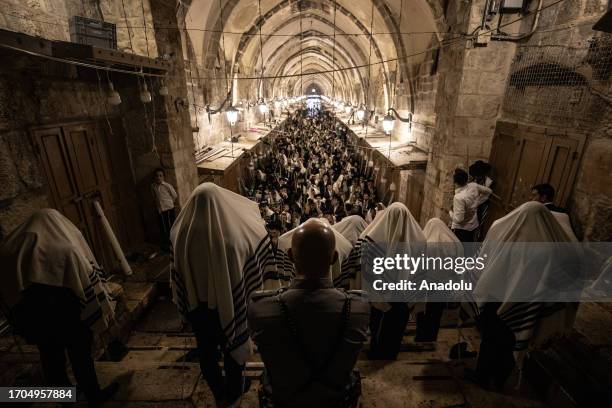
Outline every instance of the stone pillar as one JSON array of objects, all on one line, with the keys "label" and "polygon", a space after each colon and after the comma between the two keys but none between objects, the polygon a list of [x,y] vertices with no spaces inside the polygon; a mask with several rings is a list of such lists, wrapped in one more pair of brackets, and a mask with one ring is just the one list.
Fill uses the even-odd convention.
[{"label": "stone pillar", "polygon": [[151,0],[151,11],[155,27],[163,27],[163,29],[155,29],[155,38],[159,54],[173,63],[165,80],[165,84],[168,88],[169,94],[164,97],[158,95],[155,108],[156,112],[155,120],[158,131],[157,149],[163,166],[167,171],[167,177],[176,185],[180,203],[184,203],[198,183],[194,154],[194,145],[188,107],[186,80],[180,32],[178,26],[175,11],[175,2],[168,0]]},{"label": "stone pillar", "polygon": [[[452,199],[454,192],[452,177],[455,168],[460,167],[467,170],[468,164],[478,159],[488,160],[495,129],[505,90],[505,86],[515,49],[515,44],[507,42],[491,42],[485,47],[474,47],[466,38],[457,40],[447,40],[440,53],[435,107],[436,119],[426,176],[421,221],[425,222],[432,217],[438,217],[448,221],[448,211],[452,206]],[[482,16],[485,0],[477,0],[470,4],[459,2],[450,2],[447,17],[451,32],[473,32],[480,24]]]}]

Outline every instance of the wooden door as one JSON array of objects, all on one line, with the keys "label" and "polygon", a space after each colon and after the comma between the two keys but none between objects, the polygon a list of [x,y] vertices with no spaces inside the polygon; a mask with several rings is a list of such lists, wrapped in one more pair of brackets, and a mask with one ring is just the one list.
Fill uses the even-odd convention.
[{"label": "wooden door", "polygon": [[90,243],[91,239],[81,202],[81,196],[72,171],[69,155],[65,145],[61,127],[51,127],[32,131],[35,144],[35,149],[41,161],[47,180],[51,195],[51,200],[54,207],[69,219],[78,227]]},{"label": "wooden door", "polygon": [[547,131],[551,139],[546,164],[542,178],[555,187],[556,191],[554,202],[557,206],[565,207],[571,194],[574,180],[578,169],[579,159],[582,153],[585,141],[585,137],[582,135],[558,133]]},{"label": "wooden door", "polygon": [[126,144],[126,139],[121,121],[117,119],[110,119],[110,125],[106,122],[99,124],[97,131],[101,135],[99,147],[102,160],[110,165],[110,172],[111,176],[109,180],[110,199],[104,202],[105,209],[114,221],[115,232],[123,248],[132,248],[144,241],[143,221],[140,210],[131,163]]},{"label": "wooden door", "polygon": [[490,162],[492,166],[495,185],[494,192],[496,196],[491,199],[488,221],[484,226],[485,230],[489,227],[492,222],[527,201],[531,199],[531,189],[535,184],[550,183],[556,190],[555,204],[562,207],[566,206],[576,174],[585,139],[585,135],[573,134],[567,134],[559,130],[535,126],[529,126],[503,122],[498,122],[493,143]]},{"label": "wooden door", "polygon": [[[128,199],[126,194],[120,193],[128,190],[134,192],[133,178],[122,176],[116,173],[117,164],[111,160],[111,144],[117,151],[121,145],[116,139],[123,138],[123,134],[109,136],[108,128],[94,122],[86,122],[33,130],[33,134],[36,148],[46,173],[54,206],[78,226],[90,245],[98,261],[109,271],[116,269],[118,263],[102,230],[93,206],[94,199],[99,201],[124,250],[131,248],[143,240],[143,234],[134,232],[128,237],[127,230],[142,231],[138,208],[134,212],[135,197],[129,197],[132,206],[120,204]],[[129,168],[129,161],[124,161],[127,154],[123,143],[124,150],[117,161],[122,160]]]}]

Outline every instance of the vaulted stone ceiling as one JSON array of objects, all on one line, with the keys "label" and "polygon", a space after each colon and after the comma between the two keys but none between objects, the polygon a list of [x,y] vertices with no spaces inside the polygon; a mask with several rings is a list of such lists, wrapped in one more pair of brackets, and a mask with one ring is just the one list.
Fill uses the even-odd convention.
[{"label": "vaulted stone ceiling", "polygon": [[[279,96],[295,96],[307,93],[313,86],[326,95],[341,98],[354,104],[367,101],[368,78],[372,78],[369,97],[383,93],[385,105],[390,104],[396,82],[402,81],[409,87],[413,69],[423,60],[426,50],[436,45],[440,38],[438,34],[442,30],[442,0],[191,0],[185,13],[185,25],[197,64],[203,72],[210,72],[221,66],[229,78],[264,77],[263,86],[257,80],[255,85],[264,88],[263,94],[268,98]],[[225,58],[225,66],[220,57],[223,53]],[[263,55],[263,75],[261,72]]]}]

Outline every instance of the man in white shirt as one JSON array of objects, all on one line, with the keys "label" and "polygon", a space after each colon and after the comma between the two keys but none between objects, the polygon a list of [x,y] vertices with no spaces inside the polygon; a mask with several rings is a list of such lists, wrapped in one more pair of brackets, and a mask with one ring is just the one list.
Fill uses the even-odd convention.
[{"label": "man in white shirt", "polygon": [[173,186],[164,180],[165,176],[164,170],[160,168],[155,170],[155,177],[151,187],[159,217],[159,223],[163,247],[168,249],[170,242],[170,230],[176,218],[175,206],[177,198],[177,194]]},{"label": "man in white shirt", "polygon": [[453,208],[449,213],[451,220],[451,228],[459,240],[463,242],[473,242],[475,237],[475,233],[479,225],[477,214],[477,209],[480,204],[487,200],[492,191],[491,189],[474,182],[468,184],[468,173],[461,169],[456,169],[453,178],[456,187],[453,202]]}]

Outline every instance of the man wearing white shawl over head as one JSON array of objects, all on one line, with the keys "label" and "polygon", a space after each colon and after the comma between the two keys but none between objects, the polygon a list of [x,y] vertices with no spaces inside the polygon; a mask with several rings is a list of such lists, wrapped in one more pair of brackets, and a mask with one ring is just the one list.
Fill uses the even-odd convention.
[{"label": "man wearing white shawl over head", "polygon": [[334,224],[332,228],[337,231],[347,239],[351,244],[351,245],[355,245],[361,234],[369,224],[360,216],[356,215],[351,215]]},{"label": "man wearing white shawl over head", "polygon": [[[526,352],[568,333],[572,328],[578,304],[546,301],[537,301],[553,288],[561,288],[573,282],[580,282],[579,250],[567,244],[573,241],[543,204],[529,201],[493,223],[478,254],[487,255],[484,270],[472,278],[476,281],[473,296],[477,301],[468,305],[462,305],[476,320],[482,336],[476,371],[468,371],[466,374],[485,387],[492,385],[502,387],[516,364],[520,365]],[[533,248],[538,248],[538,243],[548,243],[547,247],[553,247],[552,243],[558,243],[559,250],[547,254],[541,259],[534,255]],[[523,302],[515,300],[527,296],[535,301]],[[495,299],[489,303],[482,299]]]},{"label": "man wearing white shawl over head", "polygon": [[56,210],[43,209],[35,212],[22,224],[9,234],[0,247],[0,263],[2,270],[0,277],[0,303],[5,315],[13,326],[16,333],[22,335],[28,343],[36,344],[40,352],[41,365],[46,385],[61,387],[72,386],[66,372],[65,354],[68,353],[79,391],[84,393],[90,404],[98,403],[107,399],[117,390],[118,384],[114,383],[102,391],[99,386],[91,353],[92,335],[104,332],[113,320],[113,311],[101,271],[87,243],[78,228]]},{"label": "man wearing white shawl over head", "polygon": [[[440,258],[453,258],[462,257],[464,253],[462,243],[444,222],[438,218],[433,218],[428,221],[423,230],[423,232],[427,240],[427,253],[429,257]],[[425,307],[425,311],[417,313],[416,318],[417,331],[415,338],[415,342],[429,342],[436,341],[444,308],[446,303],[437,295],[435,301],[431,301],[429,297]],[[434,271],[428,271],[428,281],[445,282],[452,278],[453,271],[436,270]],[[453,301],[451,298],[447,301]]]},{"label": "man wearing white shawl over head", "polygon": [[[366,263],[364,258],[368,252],[382,252],[381,245],[385,246],[385,252],[380,255],[395,256],[398,250],[410,252],[409,256],[419,256],[426,248],[426,239],[418,223],[404,204],[395,202],[378,214],[373,222],[364,230],[348,258],[342,265],[342,275],[333,283],[340,285],[349,281],[352,289],[360,289],[362,280],[361,271],[361,265]],[[373,359],[380,359],[391,360],[396,359],[400,349],[401,343],[411,310],[408,304],[404,302],[395,302],[391,303],[377,303],[373,304],[371,323],[371,331],[372,337],[369,357]]]},{"label": "man wearing white shawl over head", "polygon": [[[195,189],[173,226],[171,233],[173,248],[172,288],[174,300],[182,314],[191,323],[197,341],[201,370],[217,401],[231,403],[238,400],[247,388],[242,376],[243,366],[253,352],[247,331],[246,308],[251,293],[262,288],[262,277],[264,269],[274,261],[269,238],[259,211],[257,203],[211,183],[203,183]],[[225,382],[218,362],[218,351],[220,347],[224,356]]]}]

